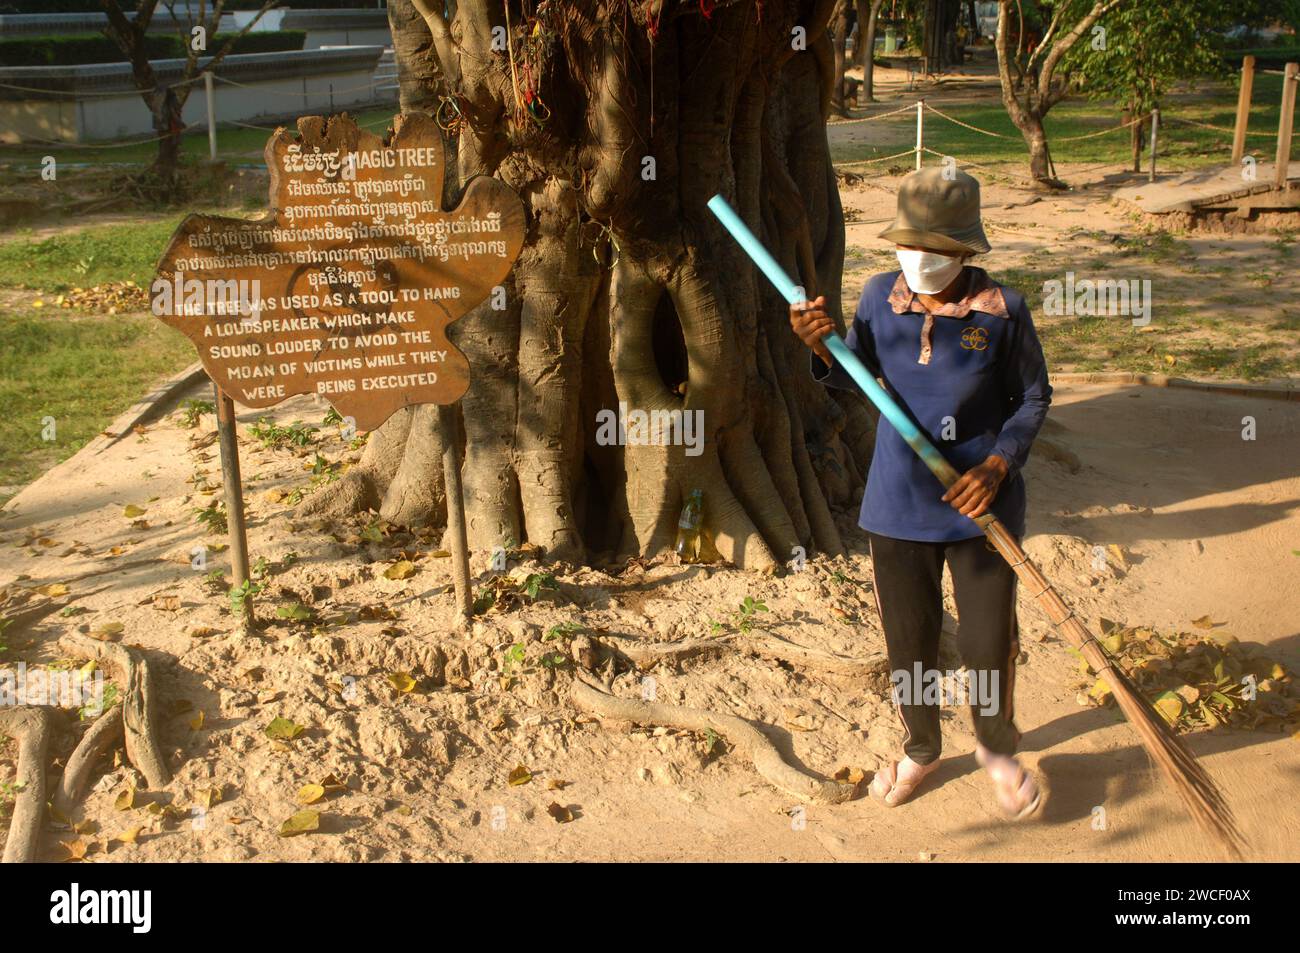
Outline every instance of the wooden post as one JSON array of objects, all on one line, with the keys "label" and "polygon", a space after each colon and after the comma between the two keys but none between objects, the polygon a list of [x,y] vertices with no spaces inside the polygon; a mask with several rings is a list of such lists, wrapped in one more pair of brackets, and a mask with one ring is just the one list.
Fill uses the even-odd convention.
[{"label": "wooden post", "polygon": [[1289,156],[1291,149],[1297,89],[1297,83],[1300,79],[1300,63],[1288,62],[1285,69],[1275,164],[1275,186],[1280,189],[1287,189]]},{"label": "wooden post", "polygon": [[217,133],[215,111],[215,103],[214,78],[211,70],[204,70],[204,79],[210,152],[210,161],[215,162],[217,158]]},{"label": "wooden post", "polygon": [[923,129],[923,117],[924,99],[916,101],[916,163],[915,168],[918,172],[922,167]]},{"label": "wooden post", "polygon": [[[214,383],[213,387],[217,412],[218,436],[223,477],[234,586],[239,587],[249,580],[250,575],[235,416],[233,401]],[[242,624],[251,624],[253,620],[252,596],[246,596],[243,601]]]},{"label": "wooden post", "polygon": [[467,623],[473,614],[468,555],[467,533],[461,477],[461,458],[459,444],[459,428],[455,405],[439,405],[437,425],[442,446],[442,456],[449,537],[457,614],[461,623]]},{"label": "wooden post", "polygon": [[1239,92],[1233,138],[1231,162],[1232,166],[1239,166],[1243,155],[1252,94],[1255,65],[1255,56],[1244,56],[1242,63],[1241,82]]}]

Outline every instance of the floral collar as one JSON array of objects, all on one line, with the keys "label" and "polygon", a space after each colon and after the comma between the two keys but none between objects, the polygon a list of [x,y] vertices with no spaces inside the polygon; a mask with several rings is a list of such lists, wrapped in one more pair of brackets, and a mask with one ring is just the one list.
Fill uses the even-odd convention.
[{"label": "floral collar", "polygon": [[1010,316],[1001,287],[992,282],[984,268],[968,267],[968,287],[962,298],[945,304],[928,313],[907,284],[904,274],[900,272],[893,287],[888,296],[888,301],[894,313],[899,314],[913,312],[960,318],[966,318],[972,310],[1006,318]]}]

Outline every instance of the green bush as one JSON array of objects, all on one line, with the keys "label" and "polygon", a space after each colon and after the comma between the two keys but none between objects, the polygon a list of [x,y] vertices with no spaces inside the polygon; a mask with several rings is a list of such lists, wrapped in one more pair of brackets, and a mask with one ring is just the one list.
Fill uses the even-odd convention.
[{"label": "green bush", "polygon": [[1256,56],[1256,69],[1282,69],[1287,62],[1300,61],[1300,46],[1294,44],[1294,38],[1286,36],[1287,44],[1246,48],[1231,48],[1223,50],[1223,58],[1229,67],[1239,69],[1243,57],[1247,55]]},{"label": "green bush", "polygon": [[[0,39],[0,66],[58,66],[126,62],[126,57],[110,37],[97,34],[84,34]],[[267,31],[246,34],[235,43],[232,53],[278,52],[302,49],[305,39],[304,31]],[[146,50],[150,59],[184,58],[188,41],[179,36],[164,34],[146,34]],[[217,34],[208,44],[208,53],[219,50],[231,34]]]}]

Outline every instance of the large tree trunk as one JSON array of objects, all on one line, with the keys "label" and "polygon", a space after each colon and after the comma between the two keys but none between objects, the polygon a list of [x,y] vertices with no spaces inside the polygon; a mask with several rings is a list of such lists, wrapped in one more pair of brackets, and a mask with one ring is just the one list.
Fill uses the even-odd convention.
[{"label": "large tree trunk", "polygon": [[[681,502],[692,488],[704,491],[705,521],[722,556],[740,566],[768,568],[790,560],[796,547],[836,554],[843,549],[830,506],[857,502],[870,452],[872,419],[856,395],[831,395],[810,379],[807,352],[790,331],[785,302],[765,284],[705,206],[720,191],[810,294],[824,293],[838,321],[845,231],[824,126],[835,79],[828,27],[833,1],[694,4],[552,0],[540,21],[511,0],[510,54],[492,50],[492,29],[507,26],[502,5],[461,1],[446,19],[442,0],[392,0],[389,5],[404,111],[431,110],[441,96],[456,95],[467,122],[454,146],[458,168],[447,180],[454,193],[476,172],[498,176],[519,192],[530,215],[525,247],[506,285],[506,310],[481,306],[451,328],[451,339],[471,360],[471,387],[462,404],[466,444],[464,478],[470,545],[479,553],[528,541],[560,560],[660,552],[673,544]],[[399,414],[372,435],[361,462],[341,481],[306,502],[308,510],[329,513],[373,506],[389,519],[411,525],[444,519],[435,430],[427,412]],[[680,445],[608,446],[598,441],[597,413],[627,408],[702,413],[704,450],[696,456]],[[540,123],[517,109],[514,83],[533,78],[550,116]],[[791,48],[794,27],[806,29],[807,47]]]}]

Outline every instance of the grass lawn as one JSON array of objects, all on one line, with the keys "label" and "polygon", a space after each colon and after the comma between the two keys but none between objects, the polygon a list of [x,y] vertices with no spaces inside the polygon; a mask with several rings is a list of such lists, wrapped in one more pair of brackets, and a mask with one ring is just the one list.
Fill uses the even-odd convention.
[{"label": "grass lawn", "polygon": [[145,288],[152,279],[157,262],[166,243],[184,215],[177,214],[158,221],[117,225],[107,225],[60,233],[46,238],[27,238],[20,230],[11,240],[0,243],[0,286],[63,292],[73,287],[87,287],[111,281],[132,280]]},{"label": "grass lawn", "polygon": [[[1269,290],[1295,270],[1291,243],[1279,241],[1254,263],[1254,272],[1233,274],[1231,284],[1218,288],[1228,294],[1218,299],[1209,295],[1220,271],[1189,255],[1183,239],[1159,232],[1088,262],[1080,262],[1080,273],[1127,278],[1145,276],[1151,283],[1153,319],[1144,327],[1135,326],[1128,317],[1051,315],[1043,312],[1043,283],[1061,279],[1061,267],[1048,256],[1033,258],[1014,268],[991,270],[996,279],[1025,293],[1051,370],[1091,372],[1116,371],[1163,374],[1205,380],[1275,381],[1300,377],[1300,311],[1289,309],[1290,297]],[[1229,317],[1246,306],[1249,316]]]},{"label": "grass lawn", "polygon": [[[194,348],[185,337],[148,314],[81,316],[55,309],[0,308],[0,500],[9,498],[17,488],[82,447],[161,378],[193,362]],[[53,418],[55,439],[47,441],[42,438],[47,418]]]},{"label": "grass lawn", "polygon": [[[21,231],[0,246],[0,327],[0,502],[9,497],[20,487],[83,446],[159,380],[196,360],[192,343],[148,313],[87,315],[53,306],[52,293],[127,279],[147,288],[162,250],[182,216],[176,213],[161,220],[91,227],[40,238],[25,237]],[[55,440],[43,440],[44,419],[54,418]]]},{"label": "grass lawn", "polygon": [[[98,146],[87,144],[0,145],[0,161],[38,168],[43,156],[53,155],[59,163],[102,165],[106,163],[144,165],[152,162],[157,153],[157,142],[144,142],[139,144]],[[218,157],[228,161],[241,158],[260,164],[265,145],[277,124],[275,120],[256,120],[248,124],[266,128],[253,129],[218,125]],[[379,135],[383,135],[386,123],[397,113],[396,105],[349,113],[358,124]],[[210,154],[207,130],[203,127],[182,136],[182,154],[196,160],[206,160]],[[293,125],[286,120],[283,124]]]},{"label": "grass lawn", "polygon": [[[1178,121],[1184,120],[1231,129],[1235,120],[1236,86],[1224,81],[1207,81],[1167,97],[1162,109],[1157,170],[1174,171],[1228,163],[1232,134]],[[1028,175],[1028,153],[1024,140],[1007,115],[995,89],[990,89],[987,98],[977,103],[945,103],[942,89],[926,93],[939,110],[961,121],[1009,137],[997,139],[954,124],[929,111],[924,118],[924,146],[955,158],[962,164],[1022,163],[1024,168],[1007,170]],[[1044,120],[1053,158],[1057,163],[1122,164],[1130,162],[1131,150],[1128,130],[1071,142],[1060,141],[1118,125],[1124,118],[1112,104],[1073,98],[1055,106]],[[1258,71],[1255,78],[1246,150],[1271,163],[1274,156],[1283,77]],[[905,113],[867,125],[882,129],[882,144],[836,142],[833,132],[831,152],[834,162],[847,164],[902,151],[915,141],[915,113]],[[873,113],[888,111],[884,105],[871,107]],[[939,161],[933,156],[927,156],[926,162]]]}]

